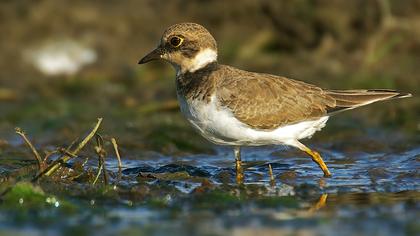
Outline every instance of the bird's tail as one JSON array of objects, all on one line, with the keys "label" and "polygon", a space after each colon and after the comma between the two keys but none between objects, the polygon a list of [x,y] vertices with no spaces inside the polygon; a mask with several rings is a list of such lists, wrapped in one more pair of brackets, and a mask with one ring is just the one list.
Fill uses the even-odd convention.
[{"label": "bird's tail", "polygon": [[389,100],[391,99],[411,97],[412,95],[409,93],[405,93],[393,90],[383,89],[371,89],[367,90],[326,90],[327,94],[332,97],[336,100],[336,106],[328,109],[328,113],[334,113],[351,109],[370,104],[379,101]]}]

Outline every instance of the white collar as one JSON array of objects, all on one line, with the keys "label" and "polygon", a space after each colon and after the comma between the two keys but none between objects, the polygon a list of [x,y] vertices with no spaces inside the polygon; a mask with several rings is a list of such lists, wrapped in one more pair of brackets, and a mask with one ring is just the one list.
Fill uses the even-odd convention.
[{"label": "white collar", "polygon": [[185,68],[185,71],[194,72],[204,67],[210,63],[215,62],[217,59],[217,52],[214,50],[209,48],[205,48],[207,49],[202,50],[192,59],[187,68]]}]

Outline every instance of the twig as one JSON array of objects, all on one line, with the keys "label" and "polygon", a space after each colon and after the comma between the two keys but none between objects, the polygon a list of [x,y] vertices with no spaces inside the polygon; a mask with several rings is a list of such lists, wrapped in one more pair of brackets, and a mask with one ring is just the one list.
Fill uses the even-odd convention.
[{"label": "twig", "polygon": [[75,158],[78,156],[72,153],[67,149],[63,148],[60,148],[59,150],[60,154],[61,152],[63,156],[67,155],[73,158]]},{"label": "twig", "polygon": [[98,120],[94,128],[85,138],[82,142],[80,142],[76,149],[71,152],[75,155],[89,142],[89,141],[96,133],[103,119],[102,118],[98,118]]},{"label": "twig", "polygon": [[56,149],[56,150],[46,152],[45,155],[44,160],[43,158],[43,163],[46,163],[49,158],[53,155],[58,153],[60,151]]},{"label": "twig", "polygon": [[100,164],[97,175],[96,176],[92,184],[93,185],[95,185],[97,181],[98,180],[101,173],[102,172],[103,164]]},{"label": "twig", "polygon": [[39,170],[42,171],[43,166],[43,162],[41,157],[40,155],[32,144],[26,136],[25,132],[18,127],[16,127],[15,130],[16,133],[22,137],[22,138],[31,150],[35,157],[37,161]]},{"label": "twig", "polygon": [[118,173],[117,182],[118,184],[121,178],[122,172],[122,164],[120,154],[118,149],[118,145],[115,138],[111,138],[111,141],[113,145],[114,149],[118,162]]},{"label": "twig", "polygon": [[103,138],[98,134],[96,134],[96,138],[97,146],[95,147],[95,151],[98,156],[98,165],[99,167],[97,175],[93,183],[93,185],[95,184],[102,170],[103,170],[103,173],[104,185],[108,185],[108,180],[106,168],[105,164],[105,160],[106,152],[103,148]]},{"label": "twig", "polygon": [[51,175],[57,170],[61,167],[61,165],[67,162],[72,158],[76,156],[79,151],[88,143],[95,134],[100,126],[101,122],[102,122],[102,118],[98,118],[98,120],[96,124],[89,134],[85,137],[73,151],[69,151],[69,154],[67,154],[61,158],[54,162],[42,171],[36,176],[33,178],[32,182],[33,182],[37,181],[40,177],[44,176],[49,176]]},{"label": "twig", "polygon": [[87,163],[89,159],[89,157],[86,157],[84,161],[82,162],[81,167],[84,167]]},{"label": "twig", "polygon": [[118,145],[115,138],[111,138],[111,141],[113,145],[115,153],[116,153],[116,155],[118,162],[118,166],[120,172],[122,168],[122,164],[120,154],[118,149]]},{"label": "twig", "polygon": [[61,156],[61,157],[57,159],[54,161],[42,171],[33,178],[31,182],[35,182],[40,178],[45,175],[49,172],[55,168],[53,172],[50,173],[52,173],[58,169],[61,165],[65,163],[63,160],[63,158],[66,156]]},{"label": "twig", "polygon": [[268,164],[269,173],[270,179],[270,184],[271,186],[275,186],[276,183],[275,180],[273,173],[272,167],[271,164]]}]

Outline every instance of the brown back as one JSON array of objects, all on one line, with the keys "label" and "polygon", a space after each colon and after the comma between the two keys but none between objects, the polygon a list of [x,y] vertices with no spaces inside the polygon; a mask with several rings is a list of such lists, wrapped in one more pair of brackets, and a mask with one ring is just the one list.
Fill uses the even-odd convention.
[{"label": "brown back", "polygon": [[216,85],[218,97],[221,105],[229,108],[237,119],[246,124],[254,128],[261,129],[274,129],[282,126],[309,120],[314,120],[324,116],[366,105],[374,102],[396,98],[411,97],[410,93],[401,93],[395,90],[381,89],[357,90],[324,90],[313,85],[283,77],[266,74],[254,73],[241,70],[226,66],[219,66],[220,68],[216,76],[218,79]]},{"label": "brown back", "polygon": [[336,101],[324,91],[322,89],[312,85],[282,77],[266,74],[262,74],[243,71],[227,66],[220,66],[224,68],[218,74],[219,79],[217,85],[217,96],[222,106],[226,106],[233,112],[234,116],[242,122],[254,128],[261,129],[273,129],[285,125],[307,120],[311,120],[319,118],[327,114],[329,108],[336,106]]}]

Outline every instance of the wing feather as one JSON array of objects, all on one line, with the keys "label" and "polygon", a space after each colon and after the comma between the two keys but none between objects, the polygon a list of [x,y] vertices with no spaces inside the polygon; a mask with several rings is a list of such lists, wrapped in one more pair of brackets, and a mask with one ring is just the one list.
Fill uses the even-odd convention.
[{"label": "wing feather", "polygon": [[274,129],[283,126],[304,121],[317,119],[323,116],[329,116],[339,112],[370,104],[374,102],[398,98],[411,97],[410,93],[402,93],[394,90],[380,89],[356,90],[325,90],[313,85],[283,77],[266,74],[254,73],[240,70],[232,67],[224,66],[222,70],[222,74],[218,74],[217,91],[217,96],[221,105],[229,108],[237,119],[246,124],[254,128],[261,129]]},{"label": "wing feather", "polygon": [[335,107],[335,100],[322,89],[312,85],[282,77],[265,74],[251,73],[230,68],[223,71],[229,71],[223,75],[217,86],[217,96],[222,106],[227,106],[238,120],[254,128],[261,129],[274,129],[278,127],[302,121],[317,119],[327,114],[327,107]]}]

